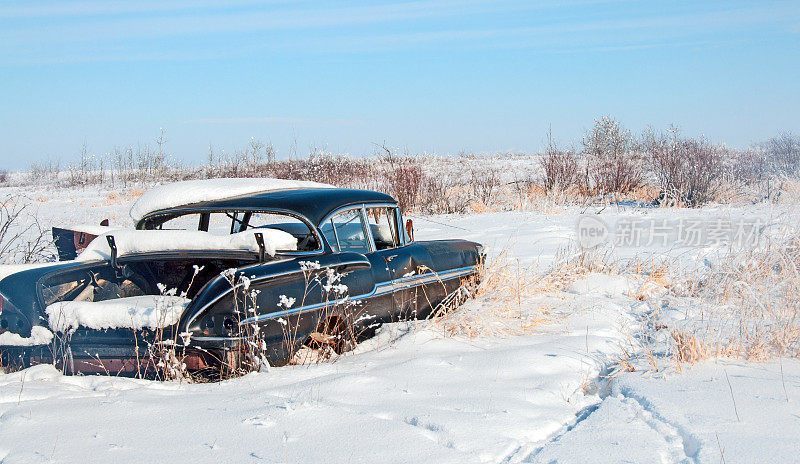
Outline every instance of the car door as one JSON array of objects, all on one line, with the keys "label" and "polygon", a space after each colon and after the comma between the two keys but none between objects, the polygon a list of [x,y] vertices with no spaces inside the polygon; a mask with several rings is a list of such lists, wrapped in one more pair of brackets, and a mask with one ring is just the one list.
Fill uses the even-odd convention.
[{"label": "car door", "polygon": [[370,268],[351,271],[342,278],[342,283],[347,286],[347,294],[353,301],[351,305],[353,321],[358,321],[362,328],[370,325],[375,321],[382,321],[392,316],[394,307],[391,297],[391,278],[383,255],[375,253],[375,248],[364,217],[364,205],[354,205],[342,209],[335,213],[321,225],[320,229],[334,252],[339,254],[356,253],[366,256],[370,263]]},{"label": "car door", "polygon": [[387,282],[380,287],[385,292],[391,291],[391,300],[392,304],[391,313],[384,315],[382,322],[388,322],[416,317],[416,306],[410,297],[408,290],[418,279],[418,261],[415,257],[413,248],[406,244],[402,232],[399,210],[396,205],[365,205],[364,213],[369,230],[374,251],[370,257],[373,267],[382,267],[382,277]]}]

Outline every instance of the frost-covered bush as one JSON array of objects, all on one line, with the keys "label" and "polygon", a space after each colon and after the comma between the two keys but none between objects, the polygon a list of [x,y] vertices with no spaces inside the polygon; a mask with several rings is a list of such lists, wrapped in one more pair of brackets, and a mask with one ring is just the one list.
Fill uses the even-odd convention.
[{"label": "frost-covered bush", "polygon": [[661,192],[660,200],[661,204],[676,204],[695,206],[714,200],[719,187],[723,171],[721,151],[706,140],[681,137],[678,129],[674,126],[665,132],[657,133],[651,130],[645,133],[642,140],[642,148],[648,157],[651,171]]},{"label": "frost-covered bush", "polygon": [[763,146],[765,150],[766,160],[771,171],[776,174],[794,177],[800,176],[800,136],[794,136],[791,132],[783,132],[769,139]]},{"label": "frost-covered bush", "polygon": [[265,167],[263,177],[273,177],[296,180],[312,180],[341,187],[356,188],[376,188],[379,176],[378,167],[373,160],[352,158],[346,155],[337,155],[320,151],[313,151],[308,157],[304,158],[274,161]]},{"label": "frost-covered bush", "polygon": [[411,211],[417,209],[424,178],[424,174],[421,167],[412,161],[401,161],[393,164],[385,174],[385,178],[386,186],[385,190],[397,200],[402,211]]},{"label": "frost-covered bush", "polygon": [[592,186],[598,193],[627,193],[640,186],[644,181],[645,173],[641,155],[636,148],[635,140],[630,131],[626,129],[617,121],[609,116],[605,116],[595,121],[595,125],[584,135],[582,142],[583,150],[587,162],[588,176]]},{"label": "frost-covered bush", "polygon": [[419,208],[421,213],[426,214],[444,214],[463,213],[467,211],[469,206],[469,196],[466,186],[456,178],[449,175],[444,174],[440,175],[426,175],[423,183]]},{"label": "frost-covered bush", "polygon": [[580,172],[578,157],[574,151],[561,149],[551,144],[546,149],[543,155],[539,160],[539,165],[543,173],[543,185],[546,191],[564,191],[579,184]]},{"label": "frost-covered bush", "polygon": [[477,201],[484,205],[492,205],[495,197],[502,183],[498,169],[494,167],[477,168],[473,168],[470,173],[472,190]]}]

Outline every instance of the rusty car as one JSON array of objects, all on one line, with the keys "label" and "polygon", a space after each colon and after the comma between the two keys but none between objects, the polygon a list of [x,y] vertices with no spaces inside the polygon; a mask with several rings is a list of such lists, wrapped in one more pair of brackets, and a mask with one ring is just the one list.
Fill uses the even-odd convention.
[{"label": "rusty car", "polygon": [[164,184],[145,193],[131,207],[134,228],[120,228],[107,225],[52,228],[60,261],[26,266],[0,266],[0,351],[4,366],[24,367],[39,363],[54,363],[68,373],[97,373],[145,376],[164,367],[166,350],[179,360],[181,367],[193,372],[252,368],[260,362],[274,366],[287,364],[303,345],[325,346],[340,354],[387,322],[425,318],[463,289],[466,281],[476,277],[484,252],[480,244],[465,240],[414,240],[413,223],[405,219],[396,199],[376,191],[336,188],[322,184],[268,179],[212,179]]}]

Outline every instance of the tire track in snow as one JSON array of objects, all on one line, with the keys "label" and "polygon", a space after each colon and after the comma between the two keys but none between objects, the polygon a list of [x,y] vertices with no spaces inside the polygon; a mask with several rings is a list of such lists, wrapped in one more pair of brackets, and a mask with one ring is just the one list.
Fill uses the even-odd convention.
[{"label": "tire track in snow", "polygon": [[518,460],[514,459],[516,457],[517,451],[509,455],[504,459],[499,462],[503,463],[528,462],[541,452],[548,444],[558,441],[573,430],[576,426],[588,418],[591,414],[597,410],[602,403],[602,400],[594,404],[585,407],[576,413],[574,421],[564,425],[560,430],[555,433],[541,444],[525,455],[520,457]]},{"label": "tire track in snow", "polygon": [[651,416],[653,420],[665,425],[673,430],[679,437],[685,454],[691,461],[696,463],[701,441],[678,424],[673,423],[667,420],[655,410],[652,404],[645,398],[635,393],[629,388],[623,387],[618,390],[619,395],[636,402],[639,406]]},{"label": "tire track in snow", "polygon": [[[629,390],[623,389],[612,395],[607,395],[599,402],[585,408],[576,414],[576,420],[526,456],[521,456],[517,450],[501,462],[509,463],[516,462],[536,463],[565,462],[608,462],[616,460],[615,451],[626,453],[625,462],[656,462],[680,464],[696,464],[700,441],[680,426],[668,421],[654,410],[650,402]],[[579,456],[587,450],[597,456]]]}]

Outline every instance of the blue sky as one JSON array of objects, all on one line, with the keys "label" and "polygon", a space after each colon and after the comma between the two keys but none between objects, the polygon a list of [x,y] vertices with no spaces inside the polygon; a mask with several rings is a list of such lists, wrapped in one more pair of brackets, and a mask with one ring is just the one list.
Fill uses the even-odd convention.
[{"label": "blue sky", "polygon": [[559,143],[576,142],[596,117],[610,113],[637,133],[650,124],[659,129],[675,122],[687,133],[742,147],[786,129],[800,132],[800,2],[760,1],[449,1],[227,1],[178,0],[28,2],[4,0],[0,5],[0,168],[25,169],[31,161],[52,158],[66,162],[76,156],[84,142],[92,153],[151,142],[164,127],[170,153],[194,163],[204,159],[210,145],[229,152],[245,146],[251,136],[274,144],[280,156],[286,156],[294,143],[303,154],[311,144],[356,155],[372,152],[376,142],[417,152],[454,153],[460,151],[539,150],[549,126]]}]

